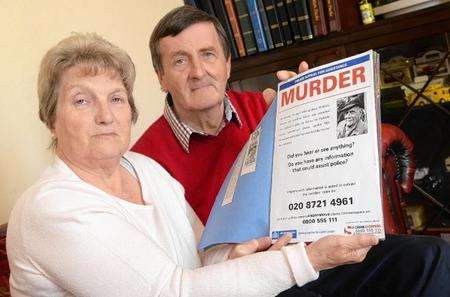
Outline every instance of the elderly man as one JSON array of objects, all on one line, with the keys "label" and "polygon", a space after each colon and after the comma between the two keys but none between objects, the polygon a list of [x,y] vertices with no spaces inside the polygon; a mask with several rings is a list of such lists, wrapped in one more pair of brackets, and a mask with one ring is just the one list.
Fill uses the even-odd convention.
[{"label": "elderly man", "polygon": [[[134,145],[133,150],[152,157],[165,167],[184,187],[186,198],[201,219],[205,223],[221,185],[229,169],[243,146],[262,118],[275,95],[273,91],[266,91],[264,96],[260,93],[225,91],[231,68],[229,46],[224,30],[216,19],[201,11],[189,6],[185,6],[172,11],[161,20],[152,33],[150,47],[153,63],[162,88],[167,94],[164,114],[142,136]],[[287,79],[287,73],[280,71],[279,79]],[[306,69],[307,65],[301,64],[302,69]]]},{"label": "elderly man", "polygon": [[350,136],[358,135],[367,133],[367,127],[366,116],[364,108],[364,93],[360,93],[349,97],[346,103],[339,109],[340,115],[343,119],[338,123],[337,132],[337,137],[342,138]]},{"label": "elderly man", "polygon": [[[163,90],[167,93],[164,115],[151,125],[134,146],[132,150],[145,154],[158,161],[184,186],[186,198],[204,223],[207,219],[215,198],[226,175],[237,155],[262,118],[274,96],[273,91],[258,93],[225,91],[231,68],[229,48],[225,33],[217,19],[192,7],[184,6],[172,10],[161,19],[151,35],[150,46],[153,64]],[[448,244],[438,238],[398,237],[389,237],[370,250],[365,261],[357,265],[346,265],[321,272],[319,279],[300,288],[295,287],[285,292],[281,296],[450,296],[450,287],[448,283],[450,264],[450,249]],[[280,72],[279,79],[286,79],[291,73]],[[344,238],[341,244],[346,246],[346,240],[352,240],[350,236]]]}]

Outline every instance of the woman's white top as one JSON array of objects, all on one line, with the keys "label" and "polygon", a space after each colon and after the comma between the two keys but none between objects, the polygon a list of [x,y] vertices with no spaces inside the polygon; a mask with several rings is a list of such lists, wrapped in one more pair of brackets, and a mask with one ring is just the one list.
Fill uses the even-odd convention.
[{"label": "woman's white top", "polygon": [[280,251],[263,252],[225,262],[229,248],[213,249],[205,255],[203,263],[196,249],[195,224],[195,215],[184,199],[184,188],[175,180],[156,162],[139,154],[128,152],[124,157],[133,166],[141,187],[145,205],[134,204],[111,195],[83,181],[60,158],[45,171],[40,179],[21,196],[11,213],[7,236],[7,251],[11,270],[10,285],[13,296],[170,296],[272,296],[296,284],[302,285],[318,277],[308,260],[303,245],[299,244],[287,247]]}]

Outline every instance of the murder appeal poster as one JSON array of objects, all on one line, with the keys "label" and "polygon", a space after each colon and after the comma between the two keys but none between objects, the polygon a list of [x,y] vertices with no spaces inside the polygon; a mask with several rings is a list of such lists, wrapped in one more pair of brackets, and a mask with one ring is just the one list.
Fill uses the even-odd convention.
[{"label": "murder appeal poster", "polygon": [[270,227],[272,238],[276,239],[289,231],[297,241],[312,241],[329,234],[374,234],[384,239],[382,205],[381,174],[379,152],[379,131],[378,56],[373,50],[365,53],[314,69],[287,82],[279,84],[274,145],[270,214]]}]

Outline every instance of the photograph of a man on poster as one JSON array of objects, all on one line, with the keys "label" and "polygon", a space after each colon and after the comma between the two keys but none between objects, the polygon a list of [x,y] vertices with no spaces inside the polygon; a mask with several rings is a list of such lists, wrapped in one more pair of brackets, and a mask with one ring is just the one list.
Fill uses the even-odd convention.
[{"label": "photograph of a man on poster", "polygon": [[359,135],[367,133],[367,120],[365,106],[365,93],[360,93],[345,97],[337,100],[337,138],[343,138],[351,136]]}]

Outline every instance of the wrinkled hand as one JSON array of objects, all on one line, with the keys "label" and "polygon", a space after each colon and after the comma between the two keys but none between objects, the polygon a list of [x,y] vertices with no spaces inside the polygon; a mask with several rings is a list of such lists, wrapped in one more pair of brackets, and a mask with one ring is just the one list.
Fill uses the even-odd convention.
[{"label": "wrinkled hand", "polygon": [[291,234],[288,233],[276,241],[272,246],[270,237],[264,237],[256,239],[251,240],[240,244],[235,244],[231,250],[228,257],[229,259],[233,259],[252,254],[257,252],[269,250],[280,250],[284,246],[288,244],[291,239]]},{"label": "wrinkled hand", "polygon": [[[276,92],[274,89],[268,88],[263,91],[263,95],[264,99],[268,106],[269,105],[270,105],[276,97]],[[276,73],[278,80],[282,82],[287,80],[297,75],[294,71],[282,70]],[[301,73],[309,69],[308,65],[305,61],[301,61],[298,68],[298,73]]]},{"label": "wrinkled hand", "polygon": [[378,243],[378,238],[372,235],[354,235],[350,236],[340,235],[329,235],[318,240],[310,244],[306,247],[306,251],[311,264],[317,272],[318,271],[329,269],[340,265],[363,262],[370,248]]}]

